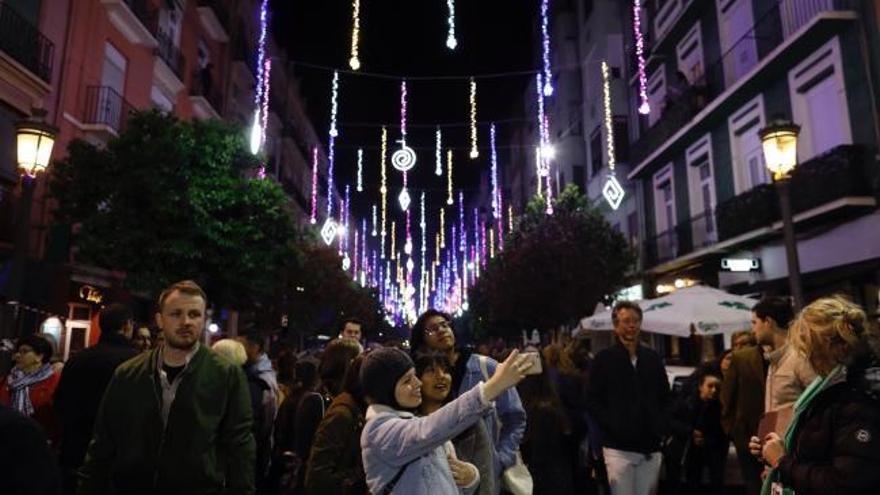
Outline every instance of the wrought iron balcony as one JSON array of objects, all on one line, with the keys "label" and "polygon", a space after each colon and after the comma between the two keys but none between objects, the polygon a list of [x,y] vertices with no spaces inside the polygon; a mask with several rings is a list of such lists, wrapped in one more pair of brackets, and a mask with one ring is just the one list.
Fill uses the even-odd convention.
[{"label": "wrought iron balcony", "polygon": [[111,87],[103,86],[88,86],[86,93],[86,101],[83,124],[91,126],[101,126],[111,130],[117,135],[125,130],[128,118],[136,109]]},{"label": "wrought iron balcony", "polygon": [[181,82],[183,79],[184,58],[179,49],[175,44],[169,33],[158,29],[155,35],[158,44],[155,50],[155,54],[163,61],[164,61]]},{"label": "wrought iron balcony", "polygon": [[204,109],[202,118],[208,118],[210,117],[219,118],[223,110],[223,95],[219,88],[219,84],[213,79],[213,73],[210,69],[205,68],[194,72],[192,76],[190,90],[190,97],[196,97],[194,101],[201,97],[205,100],[197,105],[201,106],[206,102],[210,105],[211,109]]},{"label": "wrought iron balcony", "polygon": [[54,44],[26,19],[20,15],[6,3],[0,3],[0,49],[41,79],[47,83],[51,82],[53,64]]}]

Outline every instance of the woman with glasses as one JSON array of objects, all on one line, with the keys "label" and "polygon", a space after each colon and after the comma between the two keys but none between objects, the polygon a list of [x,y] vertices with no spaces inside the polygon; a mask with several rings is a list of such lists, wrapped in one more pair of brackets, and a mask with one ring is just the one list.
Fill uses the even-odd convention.
[{"label": "woman with glasses", "polygon": [[51,344],[41,336],[29,335],[18,340],[13,357],[15,365],[0,385],[0,402],[37,421],[44,429],[51,440],[56,440],[58,431],[52,406],[54,393],[61,375],[53,370],[50,362],[53,352]]}]

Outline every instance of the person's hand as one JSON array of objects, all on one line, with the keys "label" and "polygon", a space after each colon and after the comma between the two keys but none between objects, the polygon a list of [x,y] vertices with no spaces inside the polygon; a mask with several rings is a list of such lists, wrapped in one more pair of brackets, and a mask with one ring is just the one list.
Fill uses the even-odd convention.
[{"label": "person's hand", "polygon": [[785,448],[782,439],[775,433],[770,433],[765,437],[762,451],[762,455],[768,465],[774,468],[778,466],[779,461],[785,454]]},{"label": "person's hand", "polygon": [[455,482],[458,487],[468,487],[476,480],[476,473],[471,464],[461,461],[451,456],[446,456]]},{"label": "person's hand", "polygon": [[503,363],[499,364],[491,378],[484,385],[484,393],[486,400],[491,401],[498,397],[502,393],[509,388],[514,386],[518,383],[525,377],[525,372],[533,365],[529,356],[520,354],[515,348]]},{"label": "person's hand", "polygon": [[748,447],[751,454],[761,460],[761,453],[762,447],[761,440],[756,436],[752,436],[749,441]]},{"label": "person's hand", "polygon": [[693,441],[696,446],[700,447],[704,445],[705,441],[703,433],[699,430],[694,430],[693,433]]}]

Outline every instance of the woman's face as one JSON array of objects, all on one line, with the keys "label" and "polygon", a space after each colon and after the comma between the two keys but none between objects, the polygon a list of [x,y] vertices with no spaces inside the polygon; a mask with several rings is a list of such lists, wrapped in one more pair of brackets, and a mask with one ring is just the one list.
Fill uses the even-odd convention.
[{"label": "woman's face", "polygon": [[421,391],[422,387],[422,383],[416,375],[414,368],[410,368],[398,381],[395,387],[395,399],[399,406],[405,409],[415,409],[422,403],[422,396]]},{"label": "woman's face", "polygon": [[732,352],[725,354],[720,363],[720,367],[722,371],[723,372],[727,372],[728,368],[729,369],[732,362]]},{"label": "woman's face", "polygon": [[717,398],[721,383],[721,381],[717,376],[707,375],[702,379],[699,389],[700,399],[704,401],[709,401]]},{"label": "woman's face", "polygon": [[814,339],[807,356],[810,363],[816,373],[822,376],[827,376],[844,358],[846,354],[846,346],[842,341],[837,338],[814,333]]},{"label": "woman's face", "polygon": [[35,352],[29,345],[21,345],[16,351],[13,356],[14,361],[17,368],[24,370],[32,369],[38,367],[42,364],[41,356]]},{"label": "woman's face", "polygon": [[452,378],[448,370],[440,366],[436,366],[425,369],[420,377],[422,384],[422,393],[425,400],[436,403],[444,403],[449,394],[451,386]]}]

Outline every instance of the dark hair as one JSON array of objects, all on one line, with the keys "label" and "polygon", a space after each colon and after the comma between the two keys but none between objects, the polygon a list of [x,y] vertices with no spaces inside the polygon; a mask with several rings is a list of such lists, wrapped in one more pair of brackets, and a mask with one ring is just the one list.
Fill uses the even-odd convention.
[{"label": "dark hair", "polygon": [[265,340],[263,335],[255,331],[249,333],[241,334],[240,337],[245,340],[250,344],[254,345],[258,347],[260,351],[263,351],[265,347]]},{"label": "dark hair", "polygon": [[51,343],[47,340],[39,335],[32,334],[21,338],[18,341],[15,348],[17,350],[24,346],[28,346],[37,354],[41,356],[41,362],[44,364],[49,362],[53,354],[53,348]]},{"label": "dark hair", "polygon": [[295,369],[295,389],[306,389],[310,390],[315,388],[318,383],[318,369],[319,363],[314,358],[304,358],[296,362]]},{"label": "dark hair", "polygon": [[175,283],[163,290],[158,299],[158,311],[161,312],[167,299],[172,293],[177,292],[191,296],[198,296],[202,298],[206,305],[208,301],[206,294],[202,288],[195,282],[191,280],[184,280]]},{"label": "dark hair", "polygon": [[629,301],[618,301],[614,306],[612,312],[612,322],[616,327],[618,320],[618,314],[620,310],[624,309],[628,309],[634,311],[638,315],[640,322],[643,318],[643,313],[641,307],[637,304],[633,302]]},{"label": "dark hair", "polygon": [[766,320],[768,317],[773,319],[779,328],[783,330],[787,329],[794,315],[792,306],[788,298],[773,296],[769,296],[763,298],[753,306],[752,311],[762,320]]},{"label": "dark hair", "polygon": [[347,368],[352,360],[361,353],[361,348],[358,343],[350,339],[333,339],[326,347],[322,354],[319,367],[319,374],[322,381],[330,393],[335,396],[341,391],[343,379]]},{"label": "dark hair", "polygon": [[413,359],[417,376],[421,376],[426,370],[441,368],[451,374],[453,370],[453,367],[446,354],[436,351],[420,351],[413,354]]},{"label": "dark hair", "polygon": [[426,328],[428,319],[437,316],[442,317],[451,323],[452,319],[450,315],[441,311],[434,309],[429,309],[421,314],[413,326],[411,331],[410,344],[413,353],[418,352],[424,345]]},{"label": "dark hair", "polygon": [[350,394],[361,407],[365,408],[366,402],[360,378],[360,371],[364,358],[363,353],[353,359],[349,364],[345,372],[342,384],[342,390]]},{"label": "dark hair", "polygon": [[350,323],[358,325],[363,328],[363,321],[355,317],[348,317],[343,320],[340,324],[338,333],[341,334],[344,330],[347,324]]},{"label": "dark hair", "polygon": [[106,335],[115,334],[121,332],[126,324],[132,321],[133,317],[132,311],[125,305],[119,303],[115,303],[105,307],[100,311],[99,320],[99,326],[101,330],[101,336]]}]

